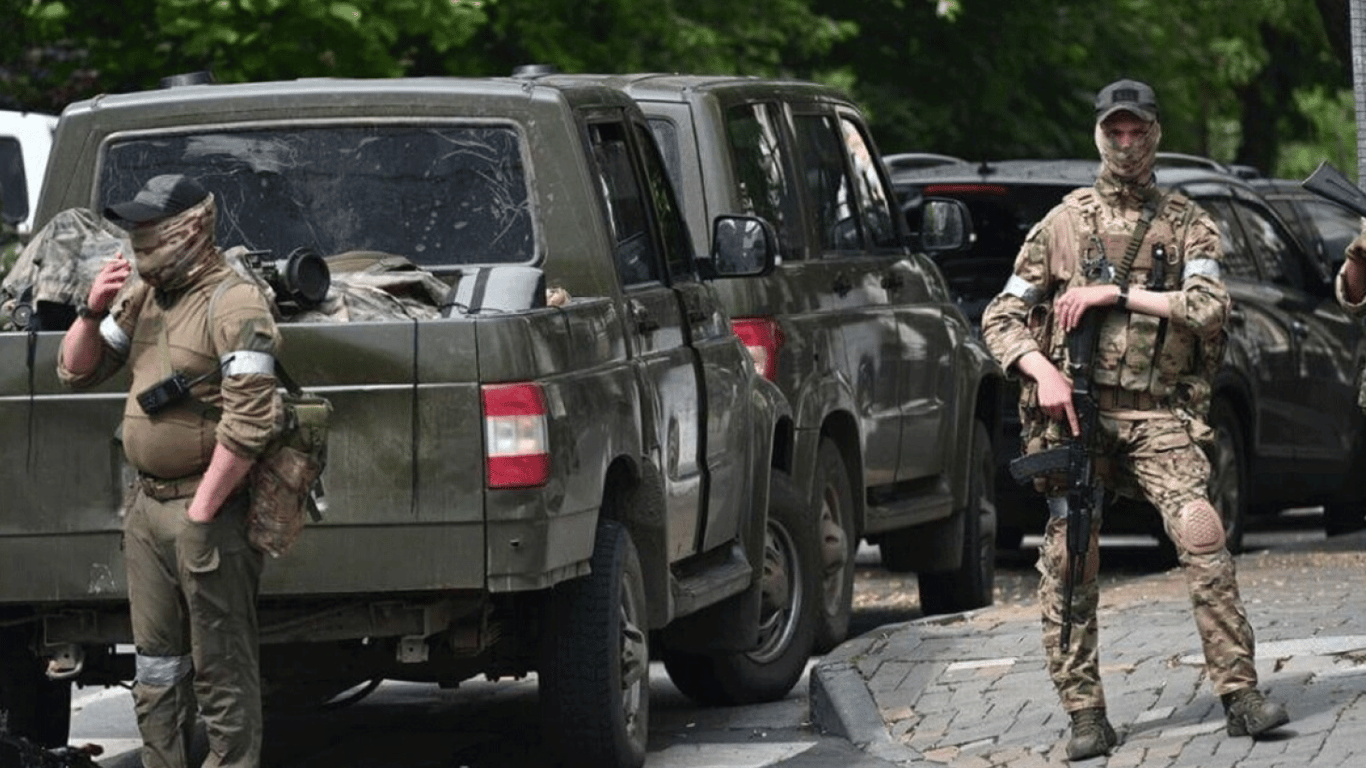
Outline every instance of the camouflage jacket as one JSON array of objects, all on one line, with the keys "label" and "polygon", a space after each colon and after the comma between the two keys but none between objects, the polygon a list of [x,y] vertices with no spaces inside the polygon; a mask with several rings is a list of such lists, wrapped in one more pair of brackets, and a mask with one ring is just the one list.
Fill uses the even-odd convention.
[{"label": "camouflage jacket", "polygon": [[[1222,333],[1231,303],[1218,271],[1222,247],[1217,226],[1196,203],[1177,193],[1159,194],[1153,185],[1140,191],[1161,202],[1126,277],[1129,285],[1166,293],[1171,315],[1166,319],[1130,311],[1111,310],[1102,324],[1093,373],[1094,383],[1169,399],[1201,418],[1208,407],[1209,381],[1214,367],[1205,363],[1222,354]],[[1030,230],[1015,262],[1013,273],[1004,290],[988,306],[981,321],[985,339],[994,356],[1008,372],[1023,355],[1038,349],[1062,370],[1067,370],[1067,341],[1055,327],[1051,300],[1068,288],[1113,280],[1113,275],[1083,268],[1103,257],[1118,270],[1143,211],[1143,201],[1103,179],[1094,186],[1075,190]],[[1024,397],[1033,397],[1033,387],[1025,387]]]}]

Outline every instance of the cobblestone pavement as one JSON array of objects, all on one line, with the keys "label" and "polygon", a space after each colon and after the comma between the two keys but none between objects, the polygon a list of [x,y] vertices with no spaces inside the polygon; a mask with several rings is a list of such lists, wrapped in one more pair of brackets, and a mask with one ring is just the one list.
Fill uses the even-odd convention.
[{"label": "cobblestone pavement", "polygon": [[[1206,680],[1183,576],[1177,569],[1102,588],[1100,615],[1101,660],[1110,716],[1122,741],[1110,756],[1077,763],[1115,768],[1366,766],[1366,535],[1355,534],[1249,553],[1238,558],[1240,588],[1257,638],[1257,664],[1263,691],[1289,708],[1291,724],[1260,741],[1226,736],[1222,709]],[[896,765],[977,768],[1064,765],[1068,723],[1046,673],[1037,605],[1029,600],[946,617],[932,617],[883,627],[842,644],[811,670],[811,715],[816,726],[849,739],[869,754]]]}]

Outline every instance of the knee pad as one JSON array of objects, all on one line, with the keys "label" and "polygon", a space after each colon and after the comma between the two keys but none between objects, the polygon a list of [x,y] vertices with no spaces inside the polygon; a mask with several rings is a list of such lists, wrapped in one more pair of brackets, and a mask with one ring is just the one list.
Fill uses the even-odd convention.
[{"label": "knee pad", "polygon": [[1210,554],[1221,550],[1225,543],[1225,534],[1219,512],[1206,499],[1198,499],[1186,503],[1179,509],[1172,532],[1176,543],[1179,548],[1196,555]]}]

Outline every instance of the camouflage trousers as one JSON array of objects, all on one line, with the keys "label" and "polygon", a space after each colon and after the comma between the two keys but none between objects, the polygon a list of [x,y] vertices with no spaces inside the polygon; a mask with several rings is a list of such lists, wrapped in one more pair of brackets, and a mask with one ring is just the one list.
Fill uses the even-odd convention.
[{"label": "camouflage trousers", "polygon": [[256,599],[264,555],[249,546],[246,536],[247,494],[239,494],[226,502],[214,520],[200,525],[186,516],[191,497],[157,501],[140,490],[129,506],[124,525],[124,542],[133,633],[137,656],[137,673],[133,691],[135,711],[143,742],[142,765],[146,768],[189,768],[191,739],[197,715],[205,721],[209,750],[204,768],[255,768],[259,766],[263,732]]},{"label": "camouflage trousers", "polygon": [[[1205,539],[1194,553],[1184,542],[1192,537],[1182,530],[1184,512],[1205,501],[1210,468],[1204,452],[1190,440],[1185,424],[1175,417],[1116,419],[1102,414],[1102,455],[1110,460],[1098,463],[1098,471],[1107,488],[1136,488],[1160,512],[1167,536],[1176,544],[1205,658],[1206,671],[1217,695],[1255,686],[1254,637],[1238,589],[1234,562],[1217,531],[1212,545]],[[1069,650],[1062,650],[1060,640],[1067,569],[1065,499],[1058,488],[1049,492],[1050,514],[1037,566],[1042,576],[1038,591],[1049,672],[1066,712],[1106,705],[1099,673],[1097,617],[1100,519],[1095,519],[1084,581],[1075,586],[1071,610],[1072,624]]]}]

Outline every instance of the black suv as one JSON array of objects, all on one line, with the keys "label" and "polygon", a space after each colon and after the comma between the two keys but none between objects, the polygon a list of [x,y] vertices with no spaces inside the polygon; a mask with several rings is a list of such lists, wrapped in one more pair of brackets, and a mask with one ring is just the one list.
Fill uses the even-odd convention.
[{"label": "black suv", "polygon": [[1282,218],[1293,233],[1314,257],[1324,262],[1336,265],[1344,258],[1345,249],[1360,231],[1361,219],[1357,214],[1338,204],[1304,188],[1299,180],[1271,178],[1250,178],[1249,182]]},{"label": "black suv", "polygon": [[[1309,252],[1267,202],[1246,180],[1213,167],[1163,162],[1157,169],[1158,184],[1190,196],[1212,215],[1224,234],[1223,274],[1233,300],[1228,351],[1216,379],[1210,421],[1218,436],[1212,456],[1211,495],[1225,518],[1231,550],[1240,549],[1244,516],[1296,506],[1323,505],[1330,534],[1362,527],[1366,469],[1361,442],[1363,417],[1355,405],[1357,376],[1363,357],[1363,330],[1338,307],[1332,293],[1333,263],[1320,252]],[[1087,160],[1012,160],[996,162],[946,164],[893,172],[893,183],[909,215],[923,197],[953,197],[969,205],[977,241],[967,250],[936,257],[965,313],[979,322],[984,306],[1003,288],[1027,231],[1072,188],[1093,184],[1100,163]],[[1017,546],[1024,532],[1041,530],[1045,511],[1034,493],[1015,486],[1006,472],[998,472],[998,546]],[[1107,517],[1107,529],[1135,527],[1155,532],[1156,513],[1132,514],[1121,509]],[[998,460],[1003,463],[1018,453],[1018,424],[1008,425]]]}]

